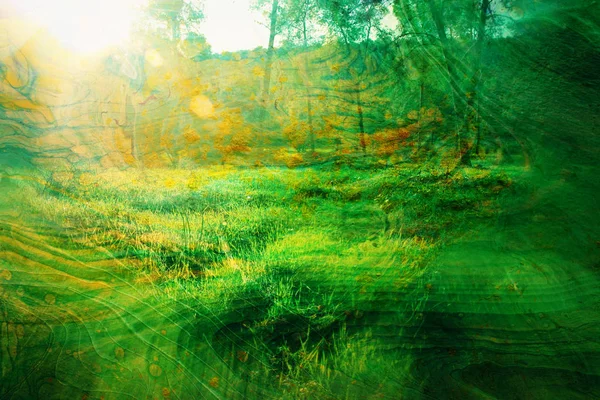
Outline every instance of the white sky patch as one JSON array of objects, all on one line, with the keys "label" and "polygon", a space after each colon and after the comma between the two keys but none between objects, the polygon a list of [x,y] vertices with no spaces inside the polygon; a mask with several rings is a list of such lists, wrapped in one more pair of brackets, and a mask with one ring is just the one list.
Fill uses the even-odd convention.
[{"label": "white sky patch", "polygon": [[[146,4],[148,0],[0,0],[0,13],[12,10],[19,17],[44,27],[66,47],[77,52],[89,54],[98,52],[110,46],[125,45],[129,39],[132,23],[136,18],[139,7]],[[269,30],[266,26],[268,17],[255,10],[250,9],[252,0],[204,0],[204,20],[199,23],[200,33],[204,34],[214,53],[229,51],[249,50],[261,46],[266,48],[268,44]],[[389,29],[398,23],[393,14],[389,13],[382,22]]]},{"label": "white sky patch", "polygon": [[[205,18],[200,24],[200,32],[204,34],[214,53],[220,53],[224,51],[236,51],[253,49],[260,46],[267,48],[270,30],[266,27],[268,16],[263,16],[260,12],[250,9],[252,0],[204,0],[204,12]],[[389,29],[397,29],[398,21],[390,7],[388,13],[382,21],[382,25]]]},{"label": "white sky patch", "polygon": [[207,42],[211,45],[213,53],[219,53],[225,51],[235,51],[247,49],[253,49],[260,46],[267,48],[269,37],[269,30],[258,22],[266,19],[257,11],[250,10],[251,0],[205,0],[204,5],[204,12],[205,18],[201,23],[200,32],[206,36]]},{"label": "white sky patch", "polygon": [[391,6],[388,8],[388,12],[382,20],[381,22],[383,27],[387,29],[395,30],[398,28],[399,22],[397,18],[393,12],[393,7]]},{"label": "white sky patch", "polygon": [[8,0],[9,4],[19,17],[31,21],[44,27],[66,47],[81,53],[93,53],[113,45],[118,45],[128,40],[132,23],[136,15],[136,6],[143,4],[145,0]]}]

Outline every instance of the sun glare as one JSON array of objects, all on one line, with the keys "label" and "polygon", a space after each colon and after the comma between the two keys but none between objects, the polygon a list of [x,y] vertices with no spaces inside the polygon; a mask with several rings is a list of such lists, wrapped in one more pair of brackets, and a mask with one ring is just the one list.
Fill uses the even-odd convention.
[{"label": "sun glare", "polygon": [[136,15],[136,8],[144,3],[144,0],[24,0],[9,0],[14,10],[22,17],[44,27],[63,45],[71,50],[82,53],[94,53],[114,45],[122,44],[128,40],[132,23]]}]

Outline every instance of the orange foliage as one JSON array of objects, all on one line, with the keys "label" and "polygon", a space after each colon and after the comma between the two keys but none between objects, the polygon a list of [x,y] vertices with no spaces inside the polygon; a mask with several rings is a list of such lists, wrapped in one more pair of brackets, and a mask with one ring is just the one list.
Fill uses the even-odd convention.
[{"label": "orange foliage", "polygon": [[408,119],[415,122],[403,127],[387,129],[378,132],[373,135],[373,140],[377,143],[376,147],[376,151],[378,155],[383,157],[390,156],[399,149],[400,145],[409,146],[414,145],[414,141],[409,142],[406,140],[415,134],[432,128],[432,124],[437,124],[443,121],[442,114],[438,108],[426,108],[424,107],[419,110],[412,110],[407,113]]},{"label": "orange foliage", "polygon": [[289,168],[293,168],[298,166],[304,163],[304,160],[301,154],[296,152],[290,153],[285,149],[280,149],[275,155],[274,160],[285,163]]},{"label": "orange foliage", "polygon": [[399,149],[399,144],[405,144],[406,139],[408,139],[414,129],[415,124],[413,124],[408,127],[388,129],[378,132],[373,135],[373,139],[376,143],[376,151],[379,156],[389,156]]},{"label": "orange foliage", "polygon": [[297,149],[305,143],[307,139],[309,131],[309,127],[308,123],[304,121],[300,121],[295,118],[290,118],[289,123],[285,126],[283,130],[283,134],[288,140],[293,147]]},{"label": "orange foliage", "polygon": [[192,144],[198,142],[201,138],[197,131],[192,128],[188,126],[188,127],[185,128],[183,136],[187,144]]},{"label": "orange foliage", "polygon": [[226,161],[232,155],[236,153],[249,152],[251,149],[250,144],[252,133],[251,129],[246,125],[240,108],[229,109],[221,114],[221,121],[217,124],[218,132],[215,138],[215,146],[222,154],[223,161]]}]

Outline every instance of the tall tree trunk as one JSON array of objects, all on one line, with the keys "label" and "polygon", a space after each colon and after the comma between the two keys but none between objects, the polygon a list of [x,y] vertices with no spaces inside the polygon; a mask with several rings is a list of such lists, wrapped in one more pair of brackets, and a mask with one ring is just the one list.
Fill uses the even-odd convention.
[{"label": "tall tree trunk", "polygon": [[[439,41],[440,41],[443,55],[445,60],[445,65],[448,76],[453,101],[453,105],[455,113],[455,117],[459,118],[464,117],[465,105],[464,93],[459,84],[459,77],[457,71],[455,59],[451,51],[445,29],[446,29],[441,13],[434,0],[426,0],[430,10],[431,16],[435,26]],[[460,132],[461,126],[457,123],[456,130],[456,140],[457,152],[460,154],[462,147],[461,135]]]},{"label": "tall tree trunk", "polygon": [[315,136],[313,124],[312,113],[312,107],[309,88],[307,86],[307,112],[308,116],[309,134],[309,138],[311,149],[312,154],[316,151],[315,146]]},{"label": "tall tree trunk", "polygon": [[264,108],[267,106],[270,94],[270,85],[272,69],[272,61],[274,50],[274,42],[276,35],[277,24],[278,0],[273,0],[271,12],[270,17],[270,32],[269,41],[266,58],[265,65],[265,72],[263,86],[263,98],[262,100]]},{"label": "tall tree trunk", "polygon": [[179,30],[180,30],[179,22],[177,17],[172,17],[170,22],[171,24],[171,30],[172,40],[176,42],[179,38],[180,34]]},{"label": "tall tree trunk", "polygon": [[478,156],[480,152],[481,132],[481,126],[480,107],[480,103],[478,99],[477,103],[476,118],[476,130],[475,151],[475,155]]},{"label": "tall tree trunk", "polygon": [[477,156],[479,149],[481,137],[481,125],[479,109],[480,101],[480,96],[481,70],[483,46],[485,39],[485,31],[487,19],[487,12],[490,4],[490,0],[482,0],[480,5],[479,16],[477,31],[477,36],[475,44],[475,63],[473,72],[467,97],[467,103],[465,119],[465,124],[467,132],[475,130],[476,134],[474,146],[469,146],[462,155],[461,162],[464,165],[471,165],[471,159],[473,148]]},{"label": "tall tree trunk", "polygon": [[304,59],[304,63],[306,79],[305,85],[307,102],[307,114],[309,129],[309,139],[312,153],[315,154],[315,137],[312,116],[312,106],[310,86],[309,71],[308,46],[307,32],[306,21],[307,16],[306,12],[303,19]]},{"label": "tall tree trunk", "polygon": [[[359,144],[364,155],[366,155],[366,142],[363,110],[361,96],[361,81],[359,77],[355,87],[355,99],[358,117],[359,139]],[[351,50],[349,42],[346,39],[346,46],[348,57],[351,53]]]},{"label": "tall tree trunk", "polygon": [[[132,142],[132,154],[135,160],[137,166],[143,168],[144,166],[144,156],[143,143],[140,143],[138,129],[138,118],[141,112],[141,107],[134,98],[132,102],[132,106],[134,114],[133,119]],[[142,150],[139,148],[142,147]]]},{"label": "tall tree trunk", "polygon": [[[360,72],[358,81],[356,87],[356,101],[357,109],[359,120],[358,122],[359,126],[359,135],[360,145],[363,153],[366,157],[367,149],[366,136],[363,111],[361,96],[362,87],[361,89],[362,80],[359,78],[362,74]],[[363,60],[363,64],[367,65],[366,64],[367,57],[368,53],[369,40],[371,28],[370,24],[367,30],[365,50]],[[360,53],[360,46],[359,51]]]},{"label": "tall tree trunk", "polygon": [[[130,119],[128,115],[128,108],[131,101],[131,95],[129,91],[129,87],[127,84],[123,84],[122,88],[123,92],[123,101],[121,104],[121,108],[118,122],[117,123],[122,129],[123,134],[127,135],[130,124]],[[137,164],[136,151],[135,132],[130,132],[130,150],[131,156]]]},{"label": "tall tree trunk", "polygon": [[445,30],[446,28],[441,14],[434,0],[426,0],[429,6],[432,19],[435,25],[437,34],[441,45],[445,61],[445,65],[449,79],[449,83],[451,87],[453,100],[455,111],[459,112],[464,102],[463,93],[458,83],[458,74],[456,70],[456,63],[451,50]]},{"label": "tall tree trunk", "polygon": [[366,156],[366,144],[367,146],[366,140],[364,124],[363,108],[362,107],[361,95],[360,80],[357,85],[356,94],[356,102],[358,115],[359,119],[358,124],[359,122],[359,140],[362,151]]},{"label": "tall tree trunk", "polygon": [[490,0],[482,0],[479,18],[479,22],[477,34],[476,51],[476,68],[473,80],[472,100],[476,106],[474,108],[476,129],[475,154],[478,155],[480,150],[481,132],[480,101],[481,93],[480,85],[482,80],[482,71],[481,71],[483,47],[485,38],[485,31],[487,20],[487,12],[490,5]]},{"label": "tall tree trunk", "polygon": [[419,113],[418,115],[419,117],[418,121],[419,125],[417,141],[417,155],[420,151],[421,145],[421,135],[422,131],[421,120],[421,111],[423,108],[423,104],[424,84],[424,80],[423,75],[421,72],[420,82],[420,86],[419,107]]},{"label": "tall tree trunk", "polygon": [[134,111],[133,122],[133,124],[131,134],[131,153],[133,157],[136,161],[136,163],[139,163],[138,145],[137,140],[137,112],[132,100],[132,107]]},{"label": "tall tree trunk", "polygon": [[[124,87],[125,93],[125,101],[122,110],[121,124],[125,129],[130,130],[129,132],[131,136],[130,141],[130,149],[131,155],[134,161],[136,166],[139,166],[141,158],[139,152],[137,140],[137,122],[138,110],[135,104],[135,99],[134,95],[130,93],[130,90],[128,86]],[[128,110],[130,107],[133,112],[133,120],[130,119]]]}]

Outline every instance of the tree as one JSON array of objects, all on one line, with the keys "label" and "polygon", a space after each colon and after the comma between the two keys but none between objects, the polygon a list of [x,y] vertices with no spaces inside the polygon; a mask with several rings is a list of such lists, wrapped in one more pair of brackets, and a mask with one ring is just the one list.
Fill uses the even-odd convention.
[{"label": "tree", "polygon": [[178,49],[181,55],[186,58],[196,61],[200,61],[208,59],[211,57],[212,53],[211,47],[204,36],[193,32],[189,32],[185,38],[178,45]]},{"label": "tree", "polygon": [[150,0],[148,5],[149,15],[155,22],[164,23],[170,32],[171,41],[178,41],[181,36],[181,27],[183,26],[186,33],[197,33],[198,23],[202,20],[204,16],[200,2],[197,0]]},{"label": "tree", "polygon": [[[496,16],[499,5],[495,5],[489,0],[480,0],[474,1],[462,0],[452,4],[452,7],[444,7],[439,0],[427,0],[423,2],[411,0],[395,0],[394,11],[402,27],[408,27],[407,32],[401,32],[402,36],[412,36],[418,38],[425,52],[429,57],[430,65],[443,70],[453,108],[453,121],[456,140],[456,150],[462,164],[470,164],[472,152],[479,153],[482,133],[481,103],[484,80],[481,62],[486,42],[490,35],[490,21],[498,23]],[[515,6],[514,2],[503,1],[499,2],[507,9]]]},{"label": "tree", "polygon": [[317,19],[318,11],[316,0],[287,0],[285,10],[283,17],[287,22],[287,40],[294,44],[295,39],[300,39],[303,52],[303,63],[304,71],[302,71],[306,98],[306,107],[308,138],[310,143],[311,152],[315,153],[315,129],[313,121],[313,108],[310,76],[311,76],[309,56],[309,44],[312,40],[312,36],[310,30],[311,25],[314,25]]},{"label": "tree", "polygon": [[363,100],[361,96],[364,85],[363,81],[367,66],[370,62],[369,57],[369,46],[372,36],[379,25],[383,16],[387,13],[387,2],[383,0],[342,0],[333,2],[320,1],[321,14],[323,23],[329,28],[329,32],[340,41],[345,49],[345,56],[351,61],[346,65],[354,80],[354,84],[351,90],[354,96],[355,109],[358,116],[357,122],[358,126],[359,144],[364,154],[366,154],[367,146],[363,105]]},{"label": "tree", "polygon": [[[146,160],[149,165],[158,165],[165,162],[173,164],[177,163],[180,138],[191,117],[186,112],[189,108],[189,104],[197,93],[193,93],[195,83],[190,80],[194,58],[206,56],[210,49],[203,36],[196,33],[197,24],[203,16],[199,3],[194,0],[153,0],[149,2],[145,20],[139,21],[135,33],[135,46],[131,46],[128,50],[113,53],[106,64],[109,73],[123,79],[120,114],[114,121],[123,132],[123,136],[130,138],[132,162],[143,166]],[[166,27],[170,28],[168,33],[159,28]]]},{"label": "tree", "polygon": [[261,100],[262,105],[266,108],[268,104],[270,95],[270,86],[272,70],[272,65],[274,50],[275,39],[281,29],[278,23],[280,9],[279,0],[256,0],[254,5],[255,9],[264,10],[268,7],[269,23],[269,37],[267,50],[264,67],[263,86],[263,90]]}]

